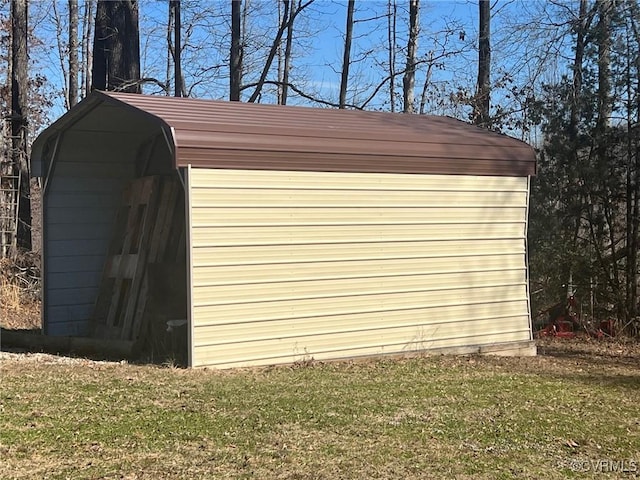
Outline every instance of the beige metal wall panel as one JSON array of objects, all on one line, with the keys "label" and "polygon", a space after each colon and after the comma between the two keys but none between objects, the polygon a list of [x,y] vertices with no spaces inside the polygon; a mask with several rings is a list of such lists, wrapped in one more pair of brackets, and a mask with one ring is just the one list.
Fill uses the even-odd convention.
[{"label": "beige metal wall panel", "polygon": [[419,323],[420,317],[416,318],[416,323],[390,326],[386,322],[383,326],[364,320],[359,324],[353,325],[349,324],[347,329],[343,324],[334,325],[325,317],[306,323],[303,329],[294,322],[269,322],[222,325],[209,330],[210,337],[206,331],[201,332],[196,329],[198,337],[202,337],[202,345],[210,347],[234,344],[238,336],[243,336],[245,343],[262,342],[268,343],[275,338],[281,341],[289,340],[300,343],[302,335],[314,329],[313,336],[321,342],[330,344],[337,337],[352,337],[357,336],[362,345],[373,345],[384,346],[383,342],[377,342],[381,335],[390,343],[401,343],[407,339],[414,344],[418,338],[422,342],[430,342],[457,336],[499,333],[503,324],[510,322],[521,323],[527,319],[520,316],[499,318],[475,319],[464,322],[453,320],[446,323]]},{"label": "beige metal wall panel", "polygon": [[435,174],[427,175],[388,174],[382,175],[358,175],[327,172],[295,172],[295,185],[287,174],[276,175],[270,170],[244,170],[242,175],[237,174],[238,170],[198,169],[198,175],[193,180],[193,187],[209,189],[214,188],[263,188],[274,189],[291,188],[308,190],[313,189],[327,189],[326,185],[329,184],[331,189],[368,190],[403,190],[456,191],[527,192],[527,183],[520,177],[493,177],[489,176],[481,178],[461,175],[456,176]]},{"label": "beige metal wall panel", "polygon": [[216,324],[223,322],[265,321],[292,317],[298,319],[312,317],[322,314],[336,316],[364,312],[382,312],[423,308],[430,305],[439,306],[456,305],[461,302],[471,305],[480,304],[490,297],[494,303],[512,300],[526,300],[522,285],[511,285],[479,288],[467,288],[426,292],[402,292],[390,294],[341,296],[282,301],[254,302],[234,304],[206,305],[195,306],[202,321],[195,325],[208,324]]},{"label": "beige metal wall panel", "polygon": [[331,297],[407,292],[429,292],[459,288],[478,288],[502,285],[514,285],[522,281],[523,269],[456,273],[369,277],[359,277],[356,284],[352,278],[340,279],[297,281],[289,281],[287,290],[283,290],[278,283],[246,283],[247,288],[240,289],[235,284],[213,285],[215,286],[203,285],[193,289],[194,303],[199,306],[206,305],[222,305],[227,303],[252,302]]},{"label": "beige metal wall panel", "polygon": [[[431,339],[423,339],[418,336],[410,338],[402,338],[398,343],[392,344],[390,339],[380,334],[375,345],[366,345],[357,334],[346,338],[332,338],[327,342],[319,342],[312,351],[302,347],[306,339],[300,338],[294,342],[275,338],[267,342],[247,342],[243,348],[242,355],[238,355],[237,347],[231,344],[223,347],[199,349],[197,366],[209,366],[217,368],[228,368],[291,363],[309,360],[323,361],[327,360],[346,359],[355,357],[419,352],[434,349],[482,345],[490,345],[495,343],[520,342],[527,337],[527,331],[507,331],[501,330],[482,335],[466,335],[458,333],[449,338]],[[283,352],[291,352],[284,356]]]},{"label": "beige metal wall panel", "polygon": [[[486,239],[484,240],[459,240],[380,243],[376,242],[360,243],[334,244],[330,250],[318,244],[298,245],[293,249],[287,245],[268,245],[225,247],[210,246],[200,252],[200,270],[210,266],[243,265],[271,263],[285,260],[290,263],[327,261],[390,259],[413,258],[464,257],[466,252],[473,250],[474,257],[494,254],[499,251],[501,255],[516,255],[516,262],[525,251],[524,244],[515,243],[510,239]],[[449,266],[454,262],[448,261]]]},{"label": "beige metal wall panel", "polygon": [[[288,282],[306,280],[339,279],[345,278],[353,279],[383,276],[415,275],[454,272],[460,272],[523,269],[523,255],[496,254],[498,255],[458,256],[398,258],[332,262],[320,261],[289,262],[285,256],[280,261],[272,260],[274,263],[258,265],[253,264],[245,265],[241,264],[216,267],[206,267],[194,266],[194,280],[196,286],[277,282]],[[324,244],[324,249],[329,249],[334,244]],[[197,253],[204,252],[207,248],[199,248]]]},{"label": "beige metal wall panel", "polygon": [[[489,331],[493,327],[501,328],[502,324],[509,321],[520,322],[527,319],[521,314],[523,302],[519,302],[503,302],[500,307],[498,316],[495,305],[493,310],[477,311],[478,315],[470,317],[468,309],[453,306],[411,310],[411,316],[404,312],[390,312],[382,316],[373,316],[368,313],[359,313],[343,316],[340,323],[333,322],[330,316],[312,317],[304,321],[304,332],[312,332],[317,337],[347,332],[360,332],[364,335],[367,331],[396,329],[401,328],[424,332],[429,330],[432,341],[447,337],[446,332],[454,332],[450,335]],[[283,340],[287,338],[298,341],[301,329],[297,327],[296,322],[288,319],[257,323],[251,322],[232,324],[222,324],[213,329],[200,328],[197,346],[210,346],[227,344],[239,335],[243,335],[246,342],[262,341],[277,338]]]},{"label": "beige metal wall panel", "polygon": [[[328,335],[339,332],[364,331],[372,329],[399,328],[404,327],[427,328],[441,335],[445,328],[457,328],[462,333],[475,329],[484,327],[481,322],[494,323],[499,326],[514,318],[522,317],[522,312],[525,307],[523,301],[511,300],[499,303],[475,305],[471,316],[467,305],[453,305],[406,310],[388,311],[383,315],[373,316],[368,312],[342,315],[340,323],[332,322],[329,316],[308,317],[303,324],[296,319],[285,319],[262,322],[248,321],[198,327],[198,345],[224,344],[229,342],[229,335],[244,329],[246,341],[264,340],[275,337],[279,338],[290,337],[295,338],[300,331],[313,330],[316,335]],[[439,337],[433,336],[434,341]]]},{"label": "beige metal wall panel", "polygon": [[249,227],[225,227],[200,224],[193,229],[193,242],[195,247],[206,247],[211,245],[224,246],[265,244],[280,244],[285,237],[288,244],[302,244],[364,242],[397,242],[420,241],[430,237],[434,240],[481,239],[524,238],[525,223],[496,223],[481,223],[481,219],[476,219],[476,223],[464,224],[413,224],[397,225],[390,220],[389,225],[338,225],[318,226],[314,225]]},{"label": "beige metal wall panel", "polygon": [[290,362],[311,358],[324,359],[387,353],[399,353],[434,348],[525,341],[530,338],[525,251],[526,212],[528,189],[527,178],[274,171],[214,170],[192,168],[190,172],[192,289],[193,365],[224,367]]},{"label": "beige metal wall panel", "polygon": [[[329,189],[297,190],[294,198],[290,189],[253,189],[247,188],[229,189],[221,188],[213,190],[204,190],[194,203],[193,208],[222,207],[262,207],[266,205],[273,207],[285,207],[289,206],[300,207],[375,207],[384,206],[388,208],[401,207],[448,207],[453,206],[464,207],[492,207],[499,209],[506,207],[522,207],[527,195],[527,192],[461,191],[437,191],[437,196],[427,190],[402,191],[394,190],[386,190],[383,198],[378,194],[379,190],[372,189],[368,190]],[[487,210],[487,214],[495,214]]]},{"label": "beige metal wall panel", "polygon": [[[216,221],[209,226],[282,226],[286,225],[313,226],[351,225],[402,224],[454,224],[469,223],[471,218],[476,225],[478,219],[486,220],[487,214],[486,207],[399,207],[392,210],[388,208],[349,207],[335,208],[321,208],[309,207],[302,209],[298,207],[268,208],[253,207],[228,209],[223,207],[194,208],[194,218],[202,224],[212,218]],[[524,207],[506,207],[496,206],[491,215],[495,222],[512,223],[521,222],[524,215]],[[394,214],[387,219],[390,213]]]}]

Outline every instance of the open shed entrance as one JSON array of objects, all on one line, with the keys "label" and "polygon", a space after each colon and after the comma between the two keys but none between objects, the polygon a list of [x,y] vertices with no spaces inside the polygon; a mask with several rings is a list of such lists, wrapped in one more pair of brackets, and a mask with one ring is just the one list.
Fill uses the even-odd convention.
[{"label": "open shed entrance", "polygon": [[133,354],[154,361],[170,360],[183,365],[187,364],[187,297],[184,190],[176,172],[170,175],[153,175],[137,178],[127,183],[122,193],[122,199],[112,228],[111,237],[98,294],[90,323],[90,335],[96,338],[122,341],[129,345]]}]

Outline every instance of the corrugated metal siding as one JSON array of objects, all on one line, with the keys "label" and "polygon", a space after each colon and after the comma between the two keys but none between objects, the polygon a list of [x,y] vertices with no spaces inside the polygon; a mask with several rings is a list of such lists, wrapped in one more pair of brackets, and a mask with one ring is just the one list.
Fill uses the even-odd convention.
[{"label": "corrugated metal siding", "polygon": [[[45,239],[44,246],[44,322],[45,332],[50,335],[84,335],[88,333],[88,320],[91,314],[98,289],[111,232],[111,225],[120,201],[120,193],[125,182],[134,176],[132,153],[127,151],[124,144],[110,141],[108,134],[91,134],[68,131],[61,142],[54,168],[54,173],[49,179],[43,200]],[[97,148],[101,143],[109,144],[109,148]]]},{"label": "corrugated metal siding", "polygon": [[276,171],[211,170],[195,168],[190,170],[193,351],[193,365],[226,367],[291,362],[310,358],[321,359],[411,351],[432,348],[529,340],[529,330],[525,254],[525,231],[528,188],[527,178],[427,175],[371,174]]},{"label": "corrugated metal siding", "polygon": [[209,168],[400,173],[421,173],[482,175],[525,176],[535,174],[535,154],[531,147],[515,139],[479,128],[451,118],[422,115],[408,115],[379,112],[353,111],[283,106],[131,94],[94,92],[91,98],[103,98],[106,105],[98,108],[106,109],[115,104],[147,116],[152,115],[172,129],[177,150],[175,158],[176,167],[192,166]]}]

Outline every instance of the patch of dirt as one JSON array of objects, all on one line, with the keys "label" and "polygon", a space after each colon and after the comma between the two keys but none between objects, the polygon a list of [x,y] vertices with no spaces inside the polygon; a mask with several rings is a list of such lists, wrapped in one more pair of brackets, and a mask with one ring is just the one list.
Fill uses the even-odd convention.
[{"label": "patch of dirt", "polygon": [[36,352],[28,352],[17,349],[13,349],[8,351],[0,351],[0,362],[28,363],[49,364],[66,364],[82,366],[83,365],[90,365],[98,363],[111,364],[119,363],[124,365],[128,362],[111,362],[94,360],[90,360],[85,358],[62,356]]}]

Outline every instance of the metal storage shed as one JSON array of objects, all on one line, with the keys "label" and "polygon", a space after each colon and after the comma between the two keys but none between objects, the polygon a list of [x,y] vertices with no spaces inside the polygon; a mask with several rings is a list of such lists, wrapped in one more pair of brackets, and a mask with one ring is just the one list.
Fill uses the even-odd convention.
[{"label": "metal storage shed", "polygon": [[[533,148],[515,139],[444,117],[306,108],[126,94],[94,92],[39,135],[32,149],[32,173],[43,178],[43,332],[48,335],[102,335],[94,319],[107,272],[123,265],[137,253],[110,258],[110,245],[137,242],[142,234],[118,230],[118,214],[134,183],[146,178],[176,178],[178,239],[172,239],[179,254],[171,261],[177,269],[144,270],[150,279],[163,277],[158,297],[177,299],[187,319],[185,349],[190,366],[234,367],[424,351],[483,352],[535,354],[530,321],[526,251],[529,176],[536,174]],[[159,228],[147,231],[146,241],[156,240]],[[169,194],[158,193],[155,202],[164,202]],[[120,309],[110,321],[122,324]],[[107,329],[103,335],[119,338]]]}]

